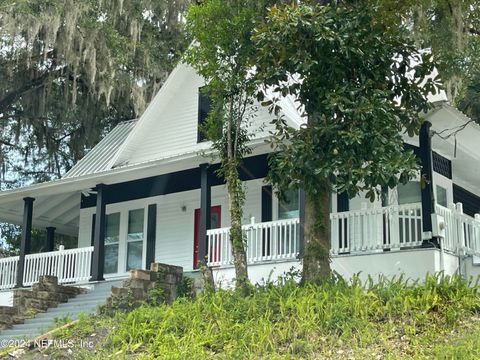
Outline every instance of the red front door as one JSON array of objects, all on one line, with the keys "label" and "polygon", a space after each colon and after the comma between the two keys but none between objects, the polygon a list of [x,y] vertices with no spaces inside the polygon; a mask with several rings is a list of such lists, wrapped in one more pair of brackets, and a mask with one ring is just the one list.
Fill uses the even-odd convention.
[{"label": "red front door", "polygon": [[[200,209],[195,209],[194,220],[194,246],[193,263],[193,267],[195,270],[198,266],[198,251],[199,243],[200,221]],[[221,205],[211,206],[211,229],[220,228],[221,226]]]}]

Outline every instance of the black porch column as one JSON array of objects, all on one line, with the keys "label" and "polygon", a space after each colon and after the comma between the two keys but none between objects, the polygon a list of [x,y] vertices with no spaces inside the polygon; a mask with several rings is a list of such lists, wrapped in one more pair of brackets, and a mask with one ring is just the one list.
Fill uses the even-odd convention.
[{"label": "black porch column", "polygon": [[106,207],[106,187],[103,183],[96,186],[97,191],[96,200],[96,212],[94,232],[94,245],[92,264],[92,272],[91,281],[99,281],[104,280],[104,248],[106,224],[106,215],[105,211]]},{"label": "black porch column", "polygon": [[300,189],[299,192],[299,257],[303,257],[305,250],[305,240],[304,242],[305,234],[305,193],[304,189]]},{"label": "black porch column", "polygon": [[[424,234],[429,232],[431,238],[432,230],[432,224],[431,215],[435,210],[435,203],[433,187],[433,167],[432,152],[430,132],[431,123],[427,121],[424,121],[421,127],[419,137],[419,155],[421,163],[421,178],[426,180],[425,186],[421,188],[422,211],[422,230]],[[429,239],[425,239],[424,244],[426,245],[432,241]]]},{"label": "black porch column", "polygon": [[46,227],[47,232],[46,249],[46,250],[44,251],[49,252],[54,250],[54,244],[55,232],[56,228],[54,227]]},{"label": "black porch column", "polygon": [[22,230],[22,234],[20,248],[19,260],[17,266],[16,287],[23,287],[23,279],[25,263],[25,256],[30,253],[31,247],[31,237],[32,223],[33,207],[33,203],[35,199],[30,197],[27,197],[23,199],[24,201],[23,224]]},{"label": "black porch column", "polygon": [[209,164],[200,164],[201,176],[201,192],[200,215],[199,241],[198,250],[198,261],[204,261],[206,260],[208,244],[207,243],[207,231],[211,226],[211,185],[209,173]]}]

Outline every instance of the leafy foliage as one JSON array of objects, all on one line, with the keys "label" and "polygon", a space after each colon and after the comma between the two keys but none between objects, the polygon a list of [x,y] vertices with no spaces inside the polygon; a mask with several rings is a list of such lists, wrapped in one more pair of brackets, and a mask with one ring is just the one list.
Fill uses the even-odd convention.
[{"label": "leafy foliage", "polygon": [[[474,284],[466,282],[459,277],[429,276],[421,283],[409,281],[401,277],[390,280],[382,278],[364,284],[355,276],[350,283],[334,275],[322,283],[302,286],[287,278],[279,285],[268,283],[255,289],[250,297],[243,297],[233,291],[219,291],[215,293],[207,293],[194,300],[179,299],[170,306],[151,307],[145,306],[126,314],[118,313],[114,318],[97,320],[98,326],[114,327],[103,342],[96,348],[98,358],[114,353],[129,356],[135,355],[145,359],[164,358],[182,358],[201,359],[213,357],[225,359],[238,358],[307,358],[330,357],[364,358],[368,356],[415,356],[419,358],[438,355],[435,345],[442,337],[450,336],[453,329],[459,328],[462,322],[480,311],[479,287]],[[72,336],[74,328],[66,331],[66,336]],[[90,352],[83,354],[85,358],[93,358]],[[75,327],[81,331],[82,322]],[[471,349],[468,355],[476,353]]]},{"label": "leafy foliage", "polygon": [[296,97],[307,121],[299,131],[286,127],[281,118],[277,121],[279,153],[272,162],[274,168],[273,179],[281,188],[304,187],[308,193],[315,194],[328,183],[339,192],[347,191],[351,198],[363,189],[371,199],[375,196],[375,189],[378,185],[393,187],[399,182],[405,182],[418,167],[412,153],[403,151],[402,132],[418,133],[422,119],[419,114],[429,109],[425,94],[435,91],[435,79],[430,77],[434,65],[429,54],[417,51],[405,28],[382,23],[376,8],[360,2],[360,5],[339,6],[292,5],[271,8],[266,24],[257,31],[256,40],[261,50],[257,66],[260,79],[278,95],[271,107],[278,112],[277,98],[290,94]]},{"label": "leafy foliage", "polygon": [[101,136],[119,121],[130,119],[141,114],[146,104],[160,87],[186,44],[181,15],[189,1],[185,0],[154,1],[148,0],[129,2],[121,0],[99,1],[22,1],[0,0],[0,124],[2,128],[0,156],[4,176],[8,171],[23,172],[23,176],[30,179],[44,181],[50,177],[58,177],[83,155],[85,150],[96,144]]}]

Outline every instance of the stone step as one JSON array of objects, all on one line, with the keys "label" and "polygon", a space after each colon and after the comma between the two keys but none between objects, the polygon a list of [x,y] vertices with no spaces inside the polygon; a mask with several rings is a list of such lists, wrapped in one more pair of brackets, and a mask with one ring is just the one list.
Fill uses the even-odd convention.
[{"label": "stone step", "polygon": [[76,297],[70,298],[68,302],[58,304],[58,306],[53,308],[49,308],[46,312],[38,313],[35,318],[25,320],[24,324],[15,325],[10,329],[4,330],[0,332],[0,340],[9,339],[20,339],[26,337],[31,339],[54,327],[55,322],[55,318],[67,317],[74,321],[77,318],[79,313],[95,313],[99,305],[104,304],[110,295],[111,286],[121,286],[123,281],[111,281],[113,282],[97,283],[88,286],[88,292],[77,295]]}]

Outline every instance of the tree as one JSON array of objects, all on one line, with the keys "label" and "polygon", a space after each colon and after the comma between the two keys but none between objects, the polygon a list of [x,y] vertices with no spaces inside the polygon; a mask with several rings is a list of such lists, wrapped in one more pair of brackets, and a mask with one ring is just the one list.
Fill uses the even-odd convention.
[{"label": "tree", "polygon": [[43,181],[53,177],[58,177],[84,155],[85,150],[95,145],[103,134],[120,121],[130,119],[140,115],[148,102],[157,91],[186,46],[182,15],[189,1],[183,0],[152,1],[148,0],[126,2],[122,0],[94,1],[52,0],[45,1],[25,0],[0,0],[0,124],[3,130],[0,136],[0,160],[4,176],[10,171],[23,171],[22,175],[30,181]]},{"label": "tree", "polygon": [[276,101],[282,96],[291,95],[296,97],[307,122],[298,130],[288,128],[280,116],[277,121],[276,145],[278,153],[271,158],[272,180],[280,189],[303,188],[306,194],[305,251],[303,262],[303,281],[329,275],[329,216],[331,191],[346,192],[351,197],[364,190],[368,198],[374,199],[382,185],[392,188],[400,182],[405,183],[419,167],[413,153],[403,150],[402,132],[417,133],[421,120],[419,113],[428,109],[426,94],[435,90],[435,79],[429,77],[435,65],[428,53],[418,51],[404,26],[382,21],[378,7],[371,6],[369,0],[328,5],[305,3],[270,8],[265,25],[259,28],[255,35],[255,41],[259,49],[257,72],[260,81],[276,95],[270,108],[278,114],[279,107]]},{"label": "tree", "polygon": [[473,90],[479,87],[480,76],[478,71],[480,63],[480,2],[476,0],[406,0],[401,2],[392,0],[378,0],[379,11],[381,18],[393,24],[406,24],[408,31],[412,36],[419,48],[431,49],[436,61],[438,70],[442,78],[448,99],[455,105],[479,122],[478,112],[474,109],[479,107],[479,93]]},{"label": "tree", "polygon": [[194,44],[187,50],[186,59],[205,79],[207,84],[205,90],[211,98],[213,111],[210,112],[205,129],[209,139],[213,141],[213,146],[218,152],[221,162],[220,175],[225,178],[227,187],[231,222],[230,234],[236,277],[236,287],[245,296],[250,292],[244,240],[241,227],[245,197],[245,191],[239,176],[239,167],[243,157],[252,151],[248,145],[249,138],[248,123],[254,115],[256,109],[254,105],[255,82],[251,72],[255,62],[255,50],[251,37],[257,22],[265,11],[265,2],[261,1],[243,0],[239,1],[207,0],[198,5],[191,6],[187,14],[187,31],[194,40]]}]

